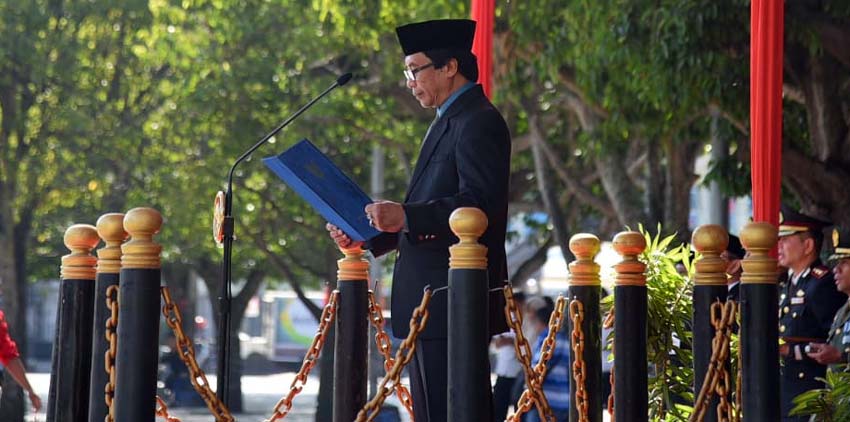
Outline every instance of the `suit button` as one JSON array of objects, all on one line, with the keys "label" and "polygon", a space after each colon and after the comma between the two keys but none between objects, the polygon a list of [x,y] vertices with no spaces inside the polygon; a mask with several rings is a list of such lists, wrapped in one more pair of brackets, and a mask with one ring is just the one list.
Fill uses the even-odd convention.
[{"label": "suit button", "polygon": [[797,313],[795,311],[792,315],[792,318],[796,318],[797,317]]},{"label": "suit button", "polygon": [[786,328],[785,325],[780,325],[779,330],[781,332],[785,332]]},{"label": "suit button", "polygon": [[803,372],[800,372],[798,375],[799,378],[802,379],[806,376],[805,375]]},{"label": "suit button", "polygon": [[783,312],[787,314],[790,310],[791,309],[787,306],[786,305],[783,309]]},{"label": "suit button", "polygon": [[835,330],[835,335],[840,335],[841,333],[841,328],[839,328]]}]

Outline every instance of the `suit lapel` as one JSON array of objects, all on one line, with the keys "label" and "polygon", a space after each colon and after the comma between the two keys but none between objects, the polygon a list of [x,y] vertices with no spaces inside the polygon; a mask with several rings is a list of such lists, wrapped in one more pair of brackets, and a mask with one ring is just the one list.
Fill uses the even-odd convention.
[{"label": "suit lapel", "polygon": [[448,116],[444,115],[436,120],[434,124],[429,129],[424,140],[408,189],[405,201],[409,198],[415,186],[421,177],[448,126]]}]

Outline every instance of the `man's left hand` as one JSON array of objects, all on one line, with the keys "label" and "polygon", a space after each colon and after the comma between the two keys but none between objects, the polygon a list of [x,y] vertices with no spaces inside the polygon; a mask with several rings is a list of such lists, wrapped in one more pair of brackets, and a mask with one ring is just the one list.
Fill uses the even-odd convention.
[{"label": "man's left hand", "polygon": [[366,205],[365,210],[366,214],[370,221],[372,226],[379,231],[393,233],[401,231],[405,223],[405,214],[402,205],[398,203],[387,201],[379,201]]}]

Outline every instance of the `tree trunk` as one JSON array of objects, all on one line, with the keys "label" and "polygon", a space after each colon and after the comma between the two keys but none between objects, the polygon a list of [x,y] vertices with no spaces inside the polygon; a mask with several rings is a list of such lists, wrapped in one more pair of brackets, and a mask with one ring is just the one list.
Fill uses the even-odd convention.
[{"label": "tree trunk", "polygon": [[678,240],[686,243],[690,241],[690,231],[688,226],[690,191],[696,179],[693,169],[698,142],[691,141],[685,142],[678,142],[668,139],[663,144],[665,154],[667,161],[665,168],[666,175],[665,180],[665,192],[663,228],[670,233],[676,232]]},{"label": "tree trunk", "polygon": [[555,189],[549,177],[552,172],[547,171],[547,164],[540,145],[543,141],[538,125],[537,115],[533,114],[529,118],[529,127],[530,131],[533,157],[538,187],[545,208],[554,229],[554,235],[556,242],[559,246],[566,262],[571,262],[574,258],[569,249],[569,244],[570,234],[566,219],[561,209]]}]

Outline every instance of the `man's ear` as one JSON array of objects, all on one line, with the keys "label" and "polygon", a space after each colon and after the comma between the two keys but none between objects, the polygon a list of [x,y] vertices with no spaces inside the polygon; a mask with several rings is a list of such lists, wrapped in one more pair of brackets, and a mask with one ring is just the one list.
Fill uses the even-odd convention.
[{"label": "man's ear", "polygon": [[446,76],[451,77],[455,76],[458,72],[458,68],[459,68],[457,59],[453,58],[450,58],[446,63],[443,68],[446,73]]},{"label": "man's ear", "polygon": [[817,255],[817,251],[815,251],[815,241],[813,237],[809,236],[807,236],[804,240],[803,238],[803,243],[804,251],[806,255]]}]

